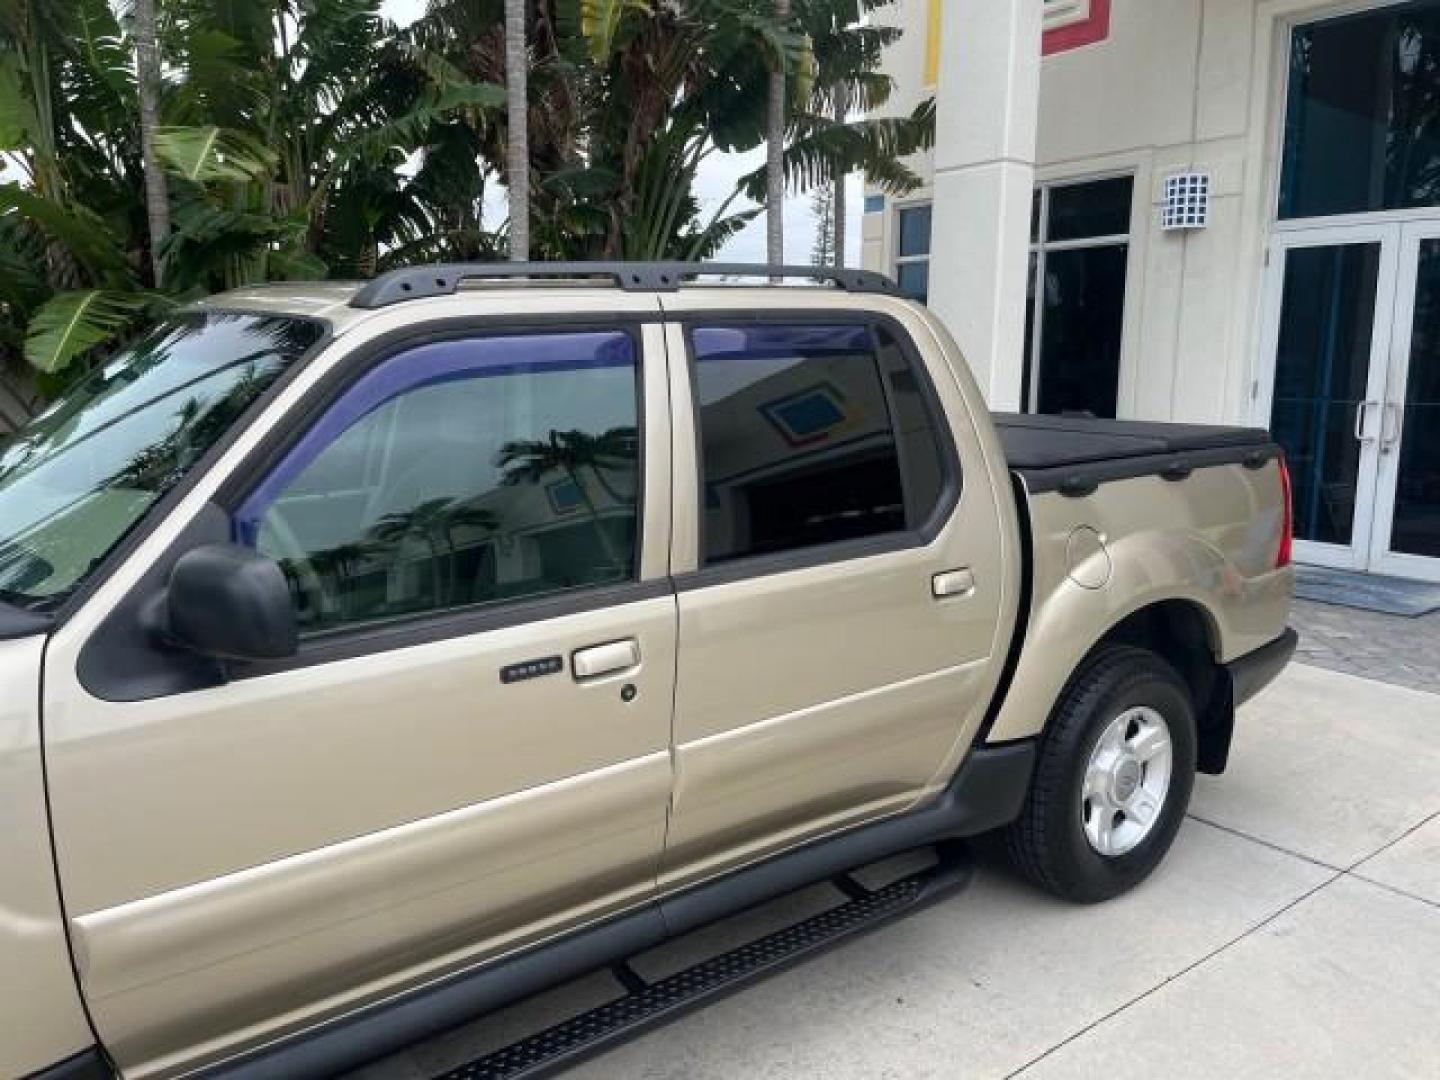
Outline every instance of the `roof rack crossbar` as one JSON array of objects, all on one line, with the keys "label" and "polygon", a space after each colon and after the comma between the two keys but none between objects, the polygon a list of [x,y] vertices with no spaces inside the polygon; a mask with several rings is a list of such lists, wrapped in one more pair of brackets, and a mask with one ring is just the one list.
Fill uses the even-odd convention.
[{"label": "roof rack crossbar", "polygon": [[703,276],[737,276],[776,279],[806,279],[828,283],[850,292],[901,295],[896,285],[886,276],[870,271],[852,268],[726,263],[637,262],[501,262],[493,263],[442,264],[404,268],[389,272],[364,285],[350,301],[350,306],[363,309],[377,309],[408,300],[454,294],[464,281],[562,278],[577,279],[604,278],[625,291],[662,292],[677,291],[684,282]]}]

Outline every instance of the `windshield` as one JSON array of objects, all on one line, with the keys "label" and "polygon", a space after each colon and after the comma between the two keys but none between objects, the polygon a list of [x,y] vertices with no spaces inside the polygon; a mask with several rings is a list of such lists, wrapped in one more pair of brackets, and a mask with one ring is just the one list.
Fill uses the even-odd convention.
[{"label": "windshield", "polygon": [[210,313],[176,319],[91,374],[43,414],[0,446],[0,601],[34,611],[47,611],[61,603],[158,500],[171,490],[273,380],[322,335],[315,323],[279,317]]}]

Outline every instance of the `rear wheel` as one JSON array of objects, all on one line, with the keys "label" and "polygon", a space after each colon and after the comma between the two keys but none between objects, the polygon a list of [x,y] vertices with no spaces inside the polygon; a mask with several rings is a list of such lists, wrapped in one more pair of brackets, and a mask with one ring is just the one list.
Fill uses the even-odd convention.
[{"label": "rear wheel", "polygon": [[1155,654],[1132,646],[1104,646],[1074,679],[1053,714],[1041,746],[1035,773],[1022,815],[1006,830],[1006,846],[1015,865],[1032,880],[1059,896],[1079,903],[1110,899],[1136,885],[1152,872],[1172,843],[1189,802],[1193,785],[1196,751],[1194,709],[1188,687],[1171,666]]}]

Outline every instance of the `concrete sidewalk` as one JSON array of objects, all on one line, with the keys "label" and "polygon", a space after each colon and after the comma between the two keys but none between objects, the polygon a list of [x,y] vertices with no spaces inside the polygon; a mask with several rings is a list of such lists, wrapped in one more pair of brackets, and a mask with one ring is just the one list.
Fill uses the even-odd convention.
[{"label": "concrete sidewalk", "polygon": [[[971,890],[825,954],[615,1050],[568,1074],[579,1080],[620,1078],[1075,1077],[1436,1077],[1440,1070],[1440,697],[1314,668],[1295,666],[1244,712],[1227,776],[1199,779],[1191,814],[1167,862],[1145,886],[1116,902],[1083,908],[1052,901],[987,857]],[[609,979],[596,976],[454,1032],[363,1072],[366,1077],[424,1078],[616,993]],[[786,924],[836,899],[823,885],[648,955],[640,966],[649,976],[676,969],[728,939]]]}]

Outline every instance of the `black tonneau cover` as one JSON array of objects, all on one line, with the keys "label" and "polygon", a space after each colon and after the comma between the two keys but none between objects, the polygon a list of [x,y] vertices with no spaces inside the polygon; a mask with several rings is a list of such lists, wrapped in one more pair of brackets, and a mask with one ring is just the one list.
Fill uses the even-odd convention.
[{"label": "black tonneau cover", "polygon": [[1102,482],[1154,474],[1179,481],[1196,468],[1235,463],[1257,468],[1281,453],[1265,429],[1253,428],[1111,420],[1066,416],[1046,416],[994,413],[993,418],[1011,469],[1021,474],[1030,492],[1057,490],[1070,495],[1087,495]]}]

